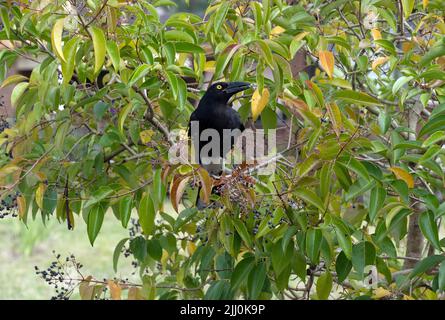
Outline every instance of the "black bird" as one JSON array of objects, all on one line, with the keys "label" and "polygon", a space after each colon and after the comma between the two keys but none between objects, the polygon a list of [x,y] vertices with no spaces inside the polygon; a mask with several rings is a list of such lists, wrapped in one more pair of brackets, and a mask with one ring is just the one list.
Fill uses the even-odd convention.
[{"label": "black bird", "polygon": [[[239,116],[238,112],[234,110],[228,102],[233,95],[237,93],[250,88],[251,84],[244,82],[219,82],[210,86],[200,101],[197,108],[191,115],[189,125],[189,136],[191,136],[195,148],[195,152],[199,152],[194,158],[202,164],[201,150],[206,144],[211,143],[211,138],[207,141],[200,141],[201,133],[206,129],[215,129],[219,135],[220,145],[218,154],[209,153],[209,156],[213,159],[218,158],[223,159],[232,148],[235,142],[235,137],[232,136],[229,147],[223,142],[223,130],[228,129],[233,130],[238,129],[242,132],[245,128]],[[203,165],[211,174],[220,174],[222,169],[221,165],[214,167]],[[199,126],[199,130],[192,135],[191,125],[194,120]]]}]

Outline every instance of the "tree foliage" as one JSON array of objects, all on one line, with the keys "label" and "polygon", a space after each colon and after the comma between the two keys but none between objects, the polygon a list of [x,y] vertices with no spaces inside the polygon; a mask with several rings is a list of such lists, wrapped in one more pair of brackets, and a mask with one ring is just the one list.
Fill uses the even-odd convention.
[{"label": "tree foliage", "polygon": [[[419,299],[439,297],[445,288],[443,221],[445,210],[444,142],[445,138],[445,36],[444,9],[442,0],[299,1],[297,5],[280,0],[247,1],[241,0],[217,0],[208,5],[204,18],[188,13],[175,13],[162,22],[156,8],[175,4],[169,0],[149,1],[42,1],[2,1],[0,38],[8,47],[0,51],[0,79],[2,86],[15,85],[10,99],[15,109],[16,124],[0,133],[0,167],[1,197],[19,191],[17,200],[19,219],[26,224],[29,219],[57,219],[71,227],[86,222],[90,243],[99,237],[103,219],[113,219],[127,229],[131,217],[137,218],[142,232],[117,244],[113,263],[116,269],[121,250],[127,245],[140,270],[141,287],[108,282],[114,298],[120,297],[122,288],[133,298],[204,298],[209,299],[256,298],[374,298]],[[288,126],[297,136],[295,145],[282,152],[283,158],[273,176],[260,176],[241,168],[231,175],[221,196],[210,193],[214,181],[202,167],[187,165],[170,165],[167,158],[171,141],[167,134],[175,129],[186,129],[189,116],[209,79],[256,82],[258,89],[239,98],[242,119],[260,115],[263,128],[276,128],[278,111],[292,121]],[[20,57],[36,62],[30,76],[6,76],[6,71]],[[313,78],[291,66],[297,52],[306,52],[307,60],[318,67]],[[198,211],[194,206],[199,184],[203,187],[202,198],[220,201],[225,206]],[[412,223],[420,227],[420,250],[411,250]],[[84,293],[91,277],[80,284]],[[370,286],[368,273],[370,266],[373,282]],[[415,261],[407,269],[405,261]]]}]

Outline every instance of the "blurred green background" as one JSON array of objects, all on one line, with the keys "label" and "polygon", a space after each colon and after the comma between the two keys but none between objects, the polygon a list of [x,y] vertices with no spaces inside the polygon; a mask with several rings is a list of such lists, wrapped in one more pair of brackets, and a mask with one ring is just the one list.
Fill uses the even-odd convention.
[{"label": "blurred green background", "polygon": [[[81,269],[83,276],[93,275],[97,279],[118,277],[134,279],[130,274],[136,270],[131,266],[131,260],[121,255],[117,274],[113,272],[112,261],[113,252],[116,245],[122,238],[127,237],[128,233],[114,217],[111,211],[106,216],[100,233],[93,248],[89,242],[86,229],[86,225],[81,218],[76,219],[75,230],[69,231],[65,223],[58,223],[54,219],[44,226],[41,220],[29,221],[28,228],[16,218],[9,217],[0,220],[0,243],[2,244],[0,252],[0,299],[49,299],[55,295],[55,290],[47,284],[35,273],[34,266],[36,265],[41,269],[45,269],[56,259],[52,251],[61,254],[61,260],[73,253],[78,262],[85,266]],[[79,299],[78,291],[77,289],[71,299]]]}]

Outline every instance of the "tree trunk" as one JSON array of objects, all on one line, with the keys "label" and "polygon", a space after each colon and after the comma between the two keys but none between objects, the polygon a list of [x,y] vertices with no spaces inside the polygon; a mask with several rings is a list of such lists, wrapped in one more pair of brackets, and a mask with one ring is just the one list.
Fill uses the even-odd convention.
[{"label": "tree trunk", "polygon": [[[422,210],[422,205],[419,203],[413,206],[414,213],[410,215],[407,239],[407,244],[405,256],[415,258],[421,258],[424,240],[423,235],[420,229],[419,224],[419,215]],[[409,110],[409,128],[416,132],[417,132],[417,126],[420,116],[421,107],[416,104],[412,108],[416,110]],[[410,259],[404,261],[404,269],[413,268],[417,261]],[[412,133],[409,133],[409,140],[416,140],[416,135]]]}]

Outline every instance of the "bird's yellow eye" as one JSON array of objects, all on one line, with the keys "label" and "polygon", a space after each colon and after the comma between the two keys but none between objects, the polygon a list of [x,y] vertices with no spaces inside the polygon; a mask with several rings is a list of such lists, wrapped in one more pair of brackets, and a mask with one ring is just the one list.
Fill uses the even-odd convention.
[{"label": "bird's yellow eye", "polygon": [[215,87],[219,90],[223,89],[222,88],[222,85],[218,85]]}]

